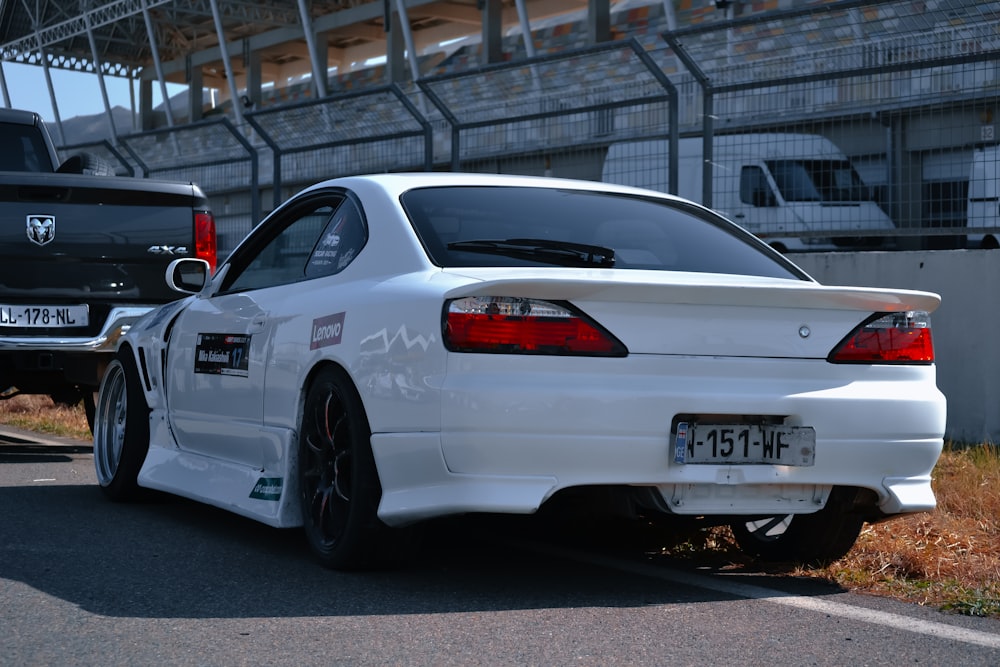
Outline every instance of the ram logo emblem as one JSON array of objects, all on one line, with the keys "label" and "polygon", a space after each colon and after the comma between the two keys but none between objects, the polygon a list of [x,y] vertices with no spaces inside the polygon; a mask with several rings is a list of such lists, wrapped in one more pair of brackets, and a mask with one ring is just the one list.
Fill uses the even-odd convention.
[{"label": "ram logo emblem", "polygon": [[55,234],[55,217],[51,215],[28,215],[26,221],[26,230],[28,239],[34,243],[41,246],[45,245],[54,240]]}]

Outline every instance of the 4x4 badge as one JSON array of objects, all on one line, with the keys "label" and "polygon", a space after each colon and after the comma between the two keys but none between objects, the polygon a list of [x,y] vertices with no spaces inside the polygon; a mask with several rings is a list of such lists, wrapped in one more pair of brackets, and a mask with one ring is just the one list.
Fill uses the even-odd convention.
[{"label": "4x4 badge", "polygon": [[26,230],[28,239],[38,245],[45,245],[54,240],[55,234],[55,217],[51,215],[28,215],[26,222]]}]

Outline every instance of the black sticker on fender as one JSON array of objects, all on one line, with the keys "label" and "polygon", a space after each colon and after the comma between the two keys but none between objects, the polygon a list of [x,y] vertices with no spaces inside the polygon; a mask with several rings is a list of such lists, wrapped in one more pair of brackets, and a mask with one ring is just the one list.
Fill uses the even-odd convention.
[{"label": "black sticker on fender", "polygon": [[251,336],[242,334],[224,334],[204,333],[198,335],[196,344],[194,373],[199,373],[248,377],[249,373],[249,353]]}]

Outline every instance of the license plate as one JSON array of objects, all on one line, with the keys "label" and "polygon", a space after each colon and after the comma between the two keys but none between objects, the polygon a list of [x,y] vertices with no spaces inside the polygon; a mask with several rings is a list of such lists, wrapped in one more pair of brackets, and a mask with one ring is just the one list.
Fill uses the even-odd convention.
[{"label": "license plate", "polygon": [[0,305],[0,327],[37,328],[81,327],[88,325],[89,309],[88,305],[55,306],[51,305]]},{"label": "license plate", "polygon": [[816,437],[814,428],[802,426],[718,424],[689,424],[681,421],[677,427],[675,440],[674,461],[680,464],[765,464],[795,466],[814,466]]}]

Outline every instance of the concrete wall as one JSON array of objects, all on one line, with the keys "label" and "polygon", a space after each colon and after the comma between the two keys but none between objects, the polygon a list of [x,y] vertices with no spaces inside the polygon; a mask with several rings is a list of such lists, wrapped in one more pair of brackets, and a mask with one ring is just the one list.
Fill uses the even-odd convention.
[{"label": "concrete wall", "polygon": [[790,254],[789,258],[822,283],[833,285],[887,287],[932,291],[942,296],[942,304],[932,316],[938,386],[948,399],[947,439],[965,442],[1000,442],[1000,280],[1000,251],[975,250],[896,252]]}]

